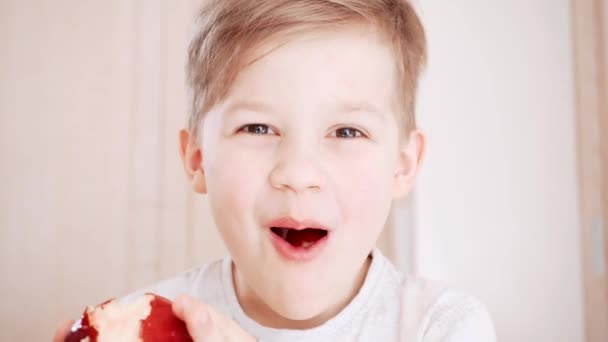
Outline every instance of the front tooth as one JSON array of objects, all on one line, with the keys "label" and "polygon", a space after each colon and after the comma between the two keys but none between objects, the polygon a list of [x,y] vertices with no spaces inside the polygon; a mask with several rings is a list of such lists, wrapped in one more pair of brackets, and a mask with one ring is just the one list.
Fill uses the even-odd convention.
[{"label": "front tooth", "polygon": [[313,244],[313,242],[305,241],[302,243],[302,247],[305,248],[307,248]]},{"label": "front tooth", "polygon": [[281,237],[285,240],[287,240],[288,232],[289,234],[289,229],[287,229],[283,228],[282,230],[281,228]]}]

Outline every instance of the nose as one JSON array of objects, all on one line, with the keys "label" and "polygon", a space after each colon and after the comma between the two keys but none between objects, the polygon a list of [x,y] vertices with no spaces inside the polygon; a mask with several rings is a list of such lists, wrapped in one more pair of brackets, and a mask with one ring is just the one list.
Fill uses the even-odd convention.
[{"label": "nose", "polygon": [[322,170],[320,168],[318,154],[304,146],[283,146],[279,150],[277,161],[269,176],[269,180],[272,187],[284,191],[289,191],[294,193],[317,192],[321,190],[324,186],[324,178]]}]

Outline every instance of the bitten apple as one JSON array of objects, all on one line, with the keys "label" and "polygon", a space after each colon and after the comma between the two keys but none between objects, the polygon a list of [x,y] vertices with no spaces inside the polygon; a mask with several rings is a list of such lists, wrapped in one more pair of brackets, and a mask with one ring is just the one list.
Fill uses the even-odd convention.
[{"label": "bitten apple", "polygon": [[75,323],[64,342],[79,342],[83,341],[94,342],[193,342],[184,323],[173,314],[171,302],[166,298],[153,294],[146,294],[132,303],[122,303],[116,300],[109,300],[95,307],[86,307],[81,319]]}]

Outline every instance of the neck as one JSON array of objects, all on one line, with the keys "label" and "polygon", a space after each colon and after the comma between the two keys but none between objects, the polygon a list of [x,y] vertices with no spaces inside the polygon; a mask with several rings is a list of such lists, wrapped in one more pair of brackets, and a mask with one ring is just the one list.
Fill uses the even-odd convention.
[{"label": "neck", "polygon": [[369,256],[365,261],[360,270],[355,277],[351,287],[346,291],[345,295],[324,311],[316,316],[306,320],[292,320],[278,314],[251,290],[234,264],[232,264],[232,270],[235,292],[240,305],[245,313],[251,318],[266,327],[278,329],[294,329],[299,330],[310,329],[321,325],[338,314],[352,301],[363,285],[373,257]]}]

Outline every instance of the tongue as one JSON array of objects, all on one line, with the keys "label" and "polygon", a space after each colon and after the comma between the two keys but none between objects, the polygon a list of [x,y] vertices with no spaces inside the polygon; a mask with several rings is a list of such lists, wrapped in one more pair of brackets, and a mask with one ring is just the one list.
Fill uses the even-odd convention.
[{"label": "tongue", "polygon": [[286,239],[290,244],[296,247],[301,247],[306,248],[310,246],[326,235],[325,231],[318,229],[312,229],[310,229],[298,230],[289,229]]}]

